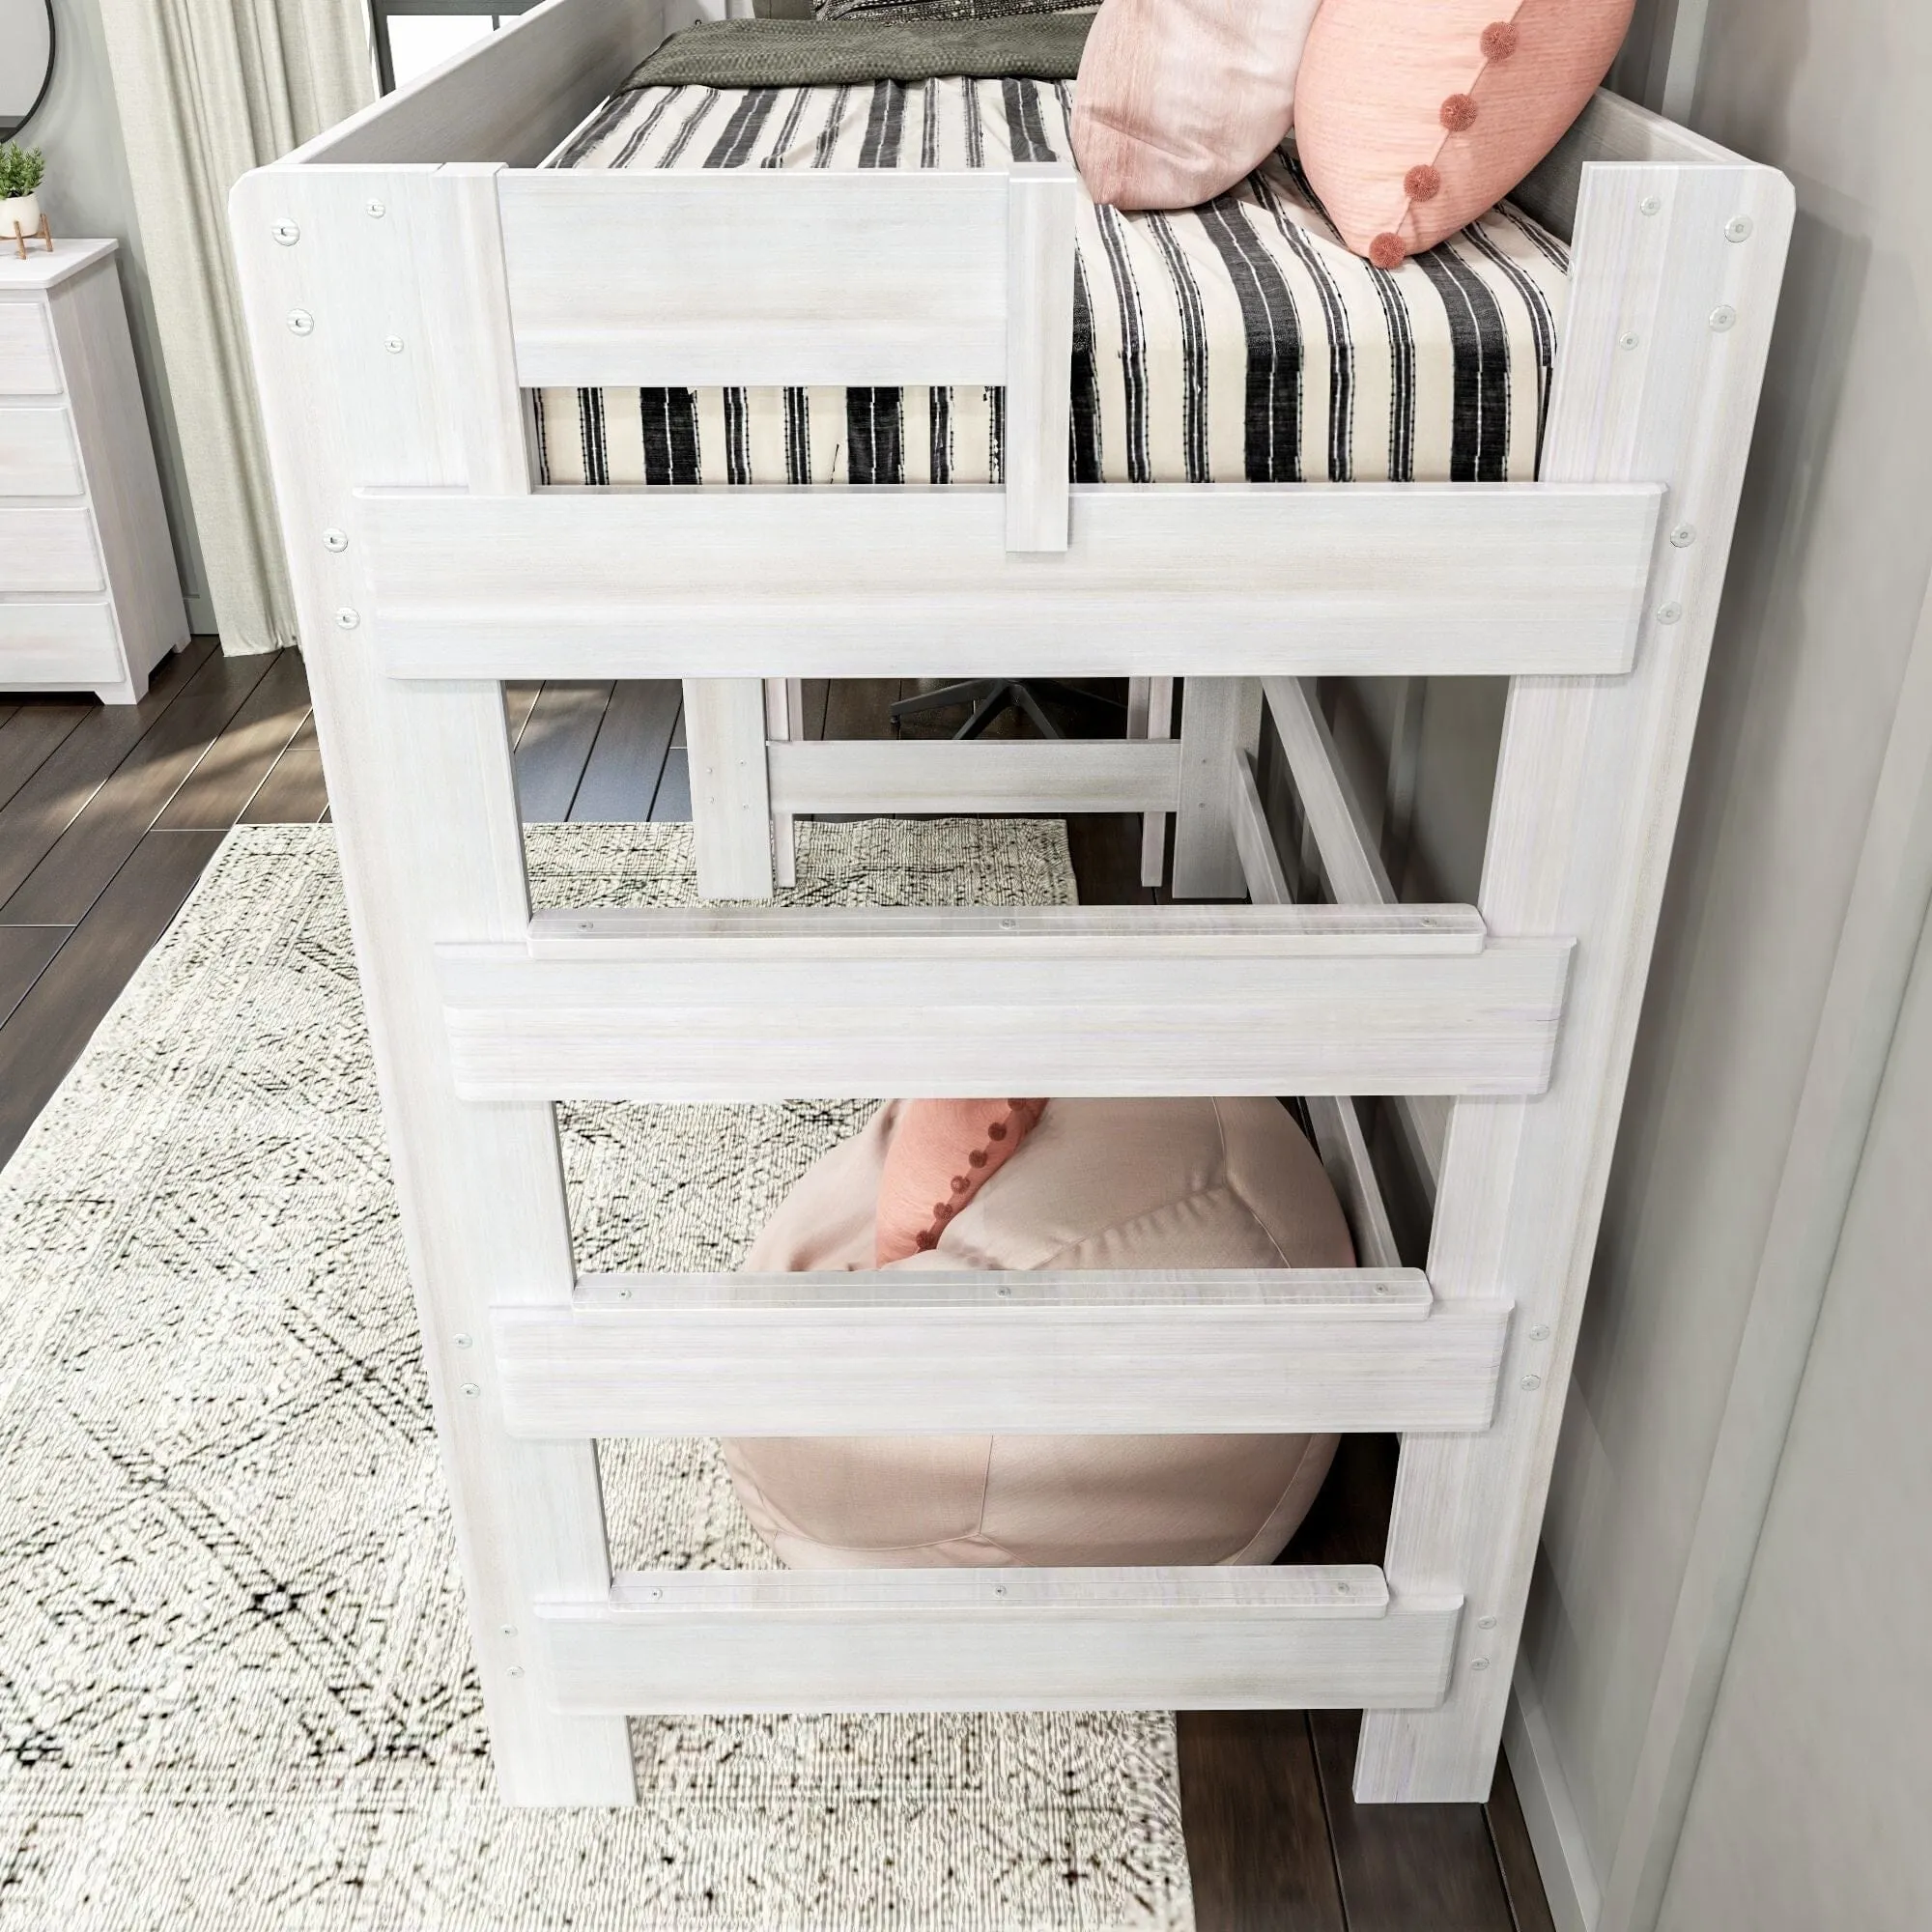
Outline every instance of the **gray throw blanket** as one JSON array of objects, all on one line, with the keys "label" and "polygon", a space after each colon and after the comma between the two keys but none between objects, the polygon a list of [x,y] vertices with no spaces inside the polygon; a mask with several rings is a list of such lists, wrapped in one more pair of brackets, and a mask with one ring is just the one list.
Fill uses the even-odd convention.
[{"label": "gray throw blanket", "polygon": [[700,22],[669,38],[633,72],[620,91],[684,85],[734,89],[850,84],[894,80],[909,84],[949,77],[1058,80],[1074,78],[1094,15],[1086,12],[974,19],[922,19],[856,18],[825,22],[780,18]]}]

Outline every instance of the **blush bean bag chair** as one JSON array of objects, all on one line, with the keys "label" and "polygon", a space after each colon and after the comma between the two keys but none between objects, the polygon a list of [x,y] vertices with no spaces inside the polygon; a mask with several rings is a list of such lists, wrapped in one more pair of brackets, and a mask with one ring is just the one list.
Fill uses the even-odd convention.
[{"label": "blush bean bag chair", "polygon": [[[736,1491],[759,1533],[787,1566],[805,1568],[1269,1563],[1287,1543],[1312,1502],[1335,1451],[1332,1435],[985,1435],[738,1438],[724,1445]],[[1271,1098],[1132,1100],[1052,1099],[1021,1147],[947,1223],[935,1245],[893,1264],[893,1270],[1350,1266],[1354,1256],[1342,1211],[1319,1159],[1287,1111]],[[874,1266],[879,1183],[902,1103],[886,1102],[863,1131],[819,1160],[780,1208],[744,1263],[749,1271],[858,1271]]]}]

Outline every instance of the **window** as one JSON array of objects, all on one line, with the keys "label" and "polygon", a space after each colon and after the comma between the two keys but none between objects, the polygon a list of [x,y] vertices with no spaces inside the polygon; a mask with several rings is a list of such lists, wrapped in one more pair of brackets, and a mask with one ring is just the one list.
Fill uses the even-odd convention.
[{"label": "window", "polygon": [[384,94],[403,86],[537,4],[537,0],[495,0],[495,4],[479,6],[477,0],[371,0],[372,26],[381,85]]}]

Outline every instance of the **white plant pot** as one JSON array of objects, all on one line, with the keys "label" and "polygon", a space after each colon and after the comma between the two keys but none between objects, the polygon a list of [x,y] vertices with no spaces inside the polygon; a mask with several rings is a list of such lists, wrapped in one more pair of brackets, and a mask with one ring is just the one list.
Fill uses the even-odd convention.
[{"label": "white plant pot", "polygon": [[0,238],[13,240],[16,226],[22,237],[37,237],[42,229],[43,216],[37,194],[31,193],[23,196],[0,199]]}]

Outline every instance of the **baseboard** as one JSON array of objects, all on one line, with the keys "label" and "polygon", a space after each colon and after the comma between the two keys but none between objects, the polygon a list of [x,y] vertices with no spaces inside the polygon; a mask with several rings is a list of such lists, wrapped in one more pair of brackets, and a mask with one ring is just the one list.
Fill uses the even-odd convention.
[{"label": "baseboard", "polygon": [[1593,1870],[1581,1828],[1534,1685],[1520,1660],[1506,1715],[1503,1745],[1557,1932],[1596,1932],[1602,1902],[1602,1889]]}]

